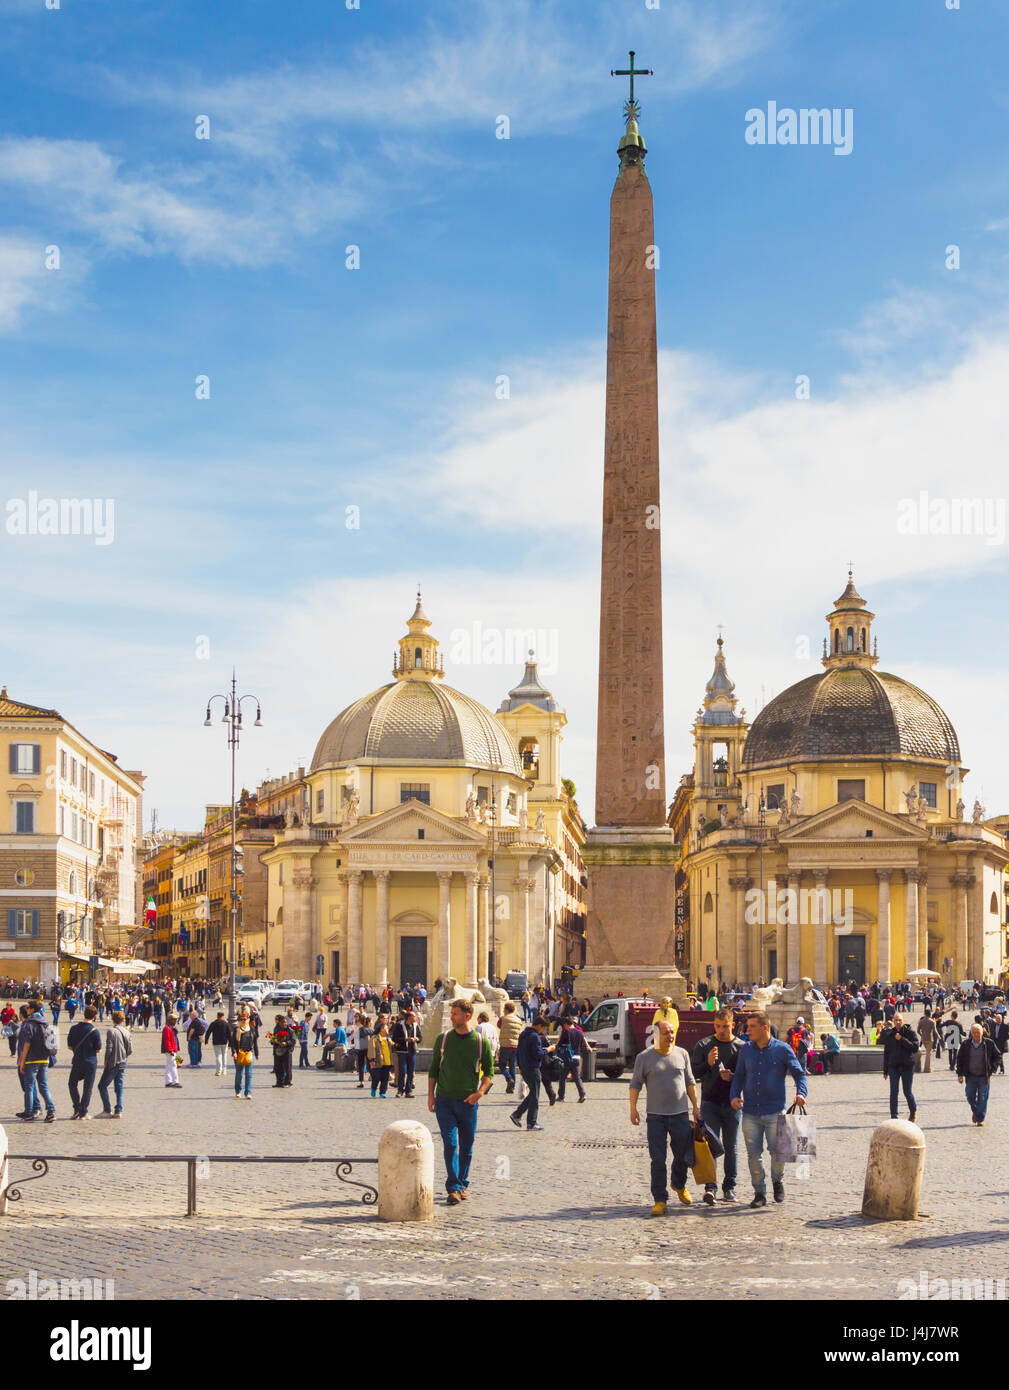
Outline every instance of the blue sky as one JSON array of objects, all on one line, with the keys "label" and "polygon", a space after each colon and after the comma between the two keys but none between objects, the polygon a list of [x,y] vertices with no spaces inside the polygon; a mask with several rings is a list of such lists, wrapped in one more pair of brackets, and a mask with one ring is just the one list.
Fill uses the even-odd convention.
[{"label": "blue sky", "polygon": [[[1000,636],[1007,535],[903,535],[895,523],[902,498],[973,498],[1004,509],[1009,352],[1006,8],[994,0],[789,3],[772,0],[535,0],[378,0],[198,5],[0,0],[0,430],[3,496],[114,498],[116,539],[0,534],[5,610],[1,673],[13,695],[58,707],[98,742],[148,774],[147,801],[164,824],[190,827],[227,789],[224,738],[201,729],[203,704],[231,670],[263,699],[265,726],[242,743],[243,781],[307,762],[322,728],[346,703],[383,682],[419,580],[455,685],[495,707],[519,673],[514,662],[487,662],[473,632],[536,633],[568,722],[565,765],[592,813],[608,210],[626,84],[609,76],[631,46],[656,75],[638,81],[656,213],[664,527],[667,751],[669,794],[690,760],[689,726],[711,668],[715,624],[724,623],[730,671],[747,710],[811,672],[849,557],[876,618],[882,666],[925,686],[952,714],[971,773],[966,796],[1007,810],[1009,759],[1002,736],[1006,667]],[[853,150],[746,144],[746,112],[768,104],[851,109]],[[796,376],[810,377],[810,399],[795,400]],[[360,247],[360,270],[345,268],[347,246]],[[195,139],[197,117],[209,117],[210,139]]]}]

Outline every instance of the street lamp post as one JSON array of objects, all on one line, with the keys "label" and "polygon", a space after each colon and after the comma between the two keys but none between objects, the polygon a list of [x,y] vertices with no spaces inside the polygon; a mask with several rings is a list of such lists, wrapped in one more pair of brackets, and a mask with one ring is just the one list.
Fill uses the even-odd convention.
[{"label": "street lamp post", "polygon": [[229,1006],[229,1021],[234,1023],[236,1016],[236,962],[237,898],[236,877],[239,871],[240,852],[236,843],[237,823],[237,806],[235,794],[236,778],[236,757],[242,723],[241,705],[244,700],[251,699],[256,702],[256,719],[253,727],[262,727],[260,703],[258,697],[250,694],[238,696],[236,676],[233,668],[230,697],[226,695],[213,695],[208,702],[204,727],[211,727],[210,707],[214,699],[221,698],[224,702],[224,713],[221,721],[228,726],[228,743],[231,755],[231,870],[229,888],[230,943],[229,957],[230,975]]},{"label": "street lamp post", "polygon": [[491,920],[489,924],[489,934],[490,938],[489,949],[488,974],[492,986],[499,973],[496,952],[496,825],[497,817],[496,794],[496,785],[492,780],[491,793],[491,801],[487,814],[490,824],[491,914]]}]

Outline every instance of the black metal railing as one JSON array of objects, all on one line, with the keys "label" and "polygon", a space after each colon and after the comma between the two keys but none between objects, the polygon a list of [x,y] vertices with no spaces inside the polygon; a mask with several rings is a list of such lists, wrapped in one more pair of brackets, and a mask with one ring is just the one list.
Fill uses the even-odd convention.
[{"label": "black metal railing", "polygon": [[182,1163],[187,1167],[187,1217],[197,1215],[197,1165],[207,1164],[288,1163],[335,1165],[337,1180],[362,1189],[362,1203],[369,1207],[378,1202],[378,1189],[369,1184],[354,1181],[349,1176],[355,1165],[377,1165],[378,1158],[359,1158],[306,1156],[186,1155],[115,1154],[111,1155],[77,1154],[24,1155],[10,1153],[7,1160],[30,1162],[34,1175],[12,1181],[9,1169],[0,1168],[0,1181],[7,1177],[6,1185],[0,1188],[0,1215],[7,1215],[7,1203],[22,1200],[21,1188],[25,1183],[41,1179],[48,1175],[50,1162],[114,1163]]}]

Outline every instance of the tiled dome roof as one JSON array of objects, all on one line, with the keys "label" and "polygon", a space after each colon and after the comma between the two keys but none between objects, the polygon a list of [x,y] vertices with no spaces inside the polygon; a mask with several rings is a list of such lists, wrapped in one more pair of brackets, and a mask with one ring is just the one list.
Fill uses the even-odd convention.
[{"label": "tiled dome roof", "polygon": [[929,695],[897,676],[857,666],[843,666],[796,683],[769,702],[752,723],[743,752],[743,767],[752,768],[779,766],[787,762],[828,760],[843,761],[906,756],[958,765],[961,759],[958,739],[949,717]]},{"label": "tiled dome roof", "polygon": [[342,711],[323,733],[313,756],[311,770],[369,759],[387,760],[402,763],[447,762],[523,775],[519,752],[511,735],[484,705],[440,682],[401,680],[372,692]]}]

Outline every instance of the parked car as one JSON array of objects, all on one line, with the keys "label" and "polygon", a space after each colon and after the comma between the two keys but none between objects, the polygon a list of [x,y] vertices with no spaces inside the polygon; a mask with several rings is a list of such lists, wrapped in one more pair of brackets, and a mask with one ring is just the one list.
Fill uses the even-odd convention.
[{"label": "parked car", "polygon": [[294,980],[286,980],[280,982],[271,993],[270,1002],[274,1004],[290,1004],[296,999],[304,999],[305,995],[301,982]]},{"label": "parked car", "polygon": [[237,991],[237,1000],[253,1003],[258,1007],[264,1003],[264,997],[259,982],[249,982],[239,987]]},{"label": "parked car", "polygon": [[[655,999],[628,999],[624,997],[603,1001],[592,1011],[582,1026],[587,1040],[593,1045],[596,1053],[596,1069],[612,1079],[617,1079],[627,1067],[632,1066],[639,1052],[649,1045],[651,1040],[651,1024],[657,1005]],[[701,1009],[680,1010],[676,1044],[690,1051],[695,1043],[712,1031],[712,1012]]]}]

